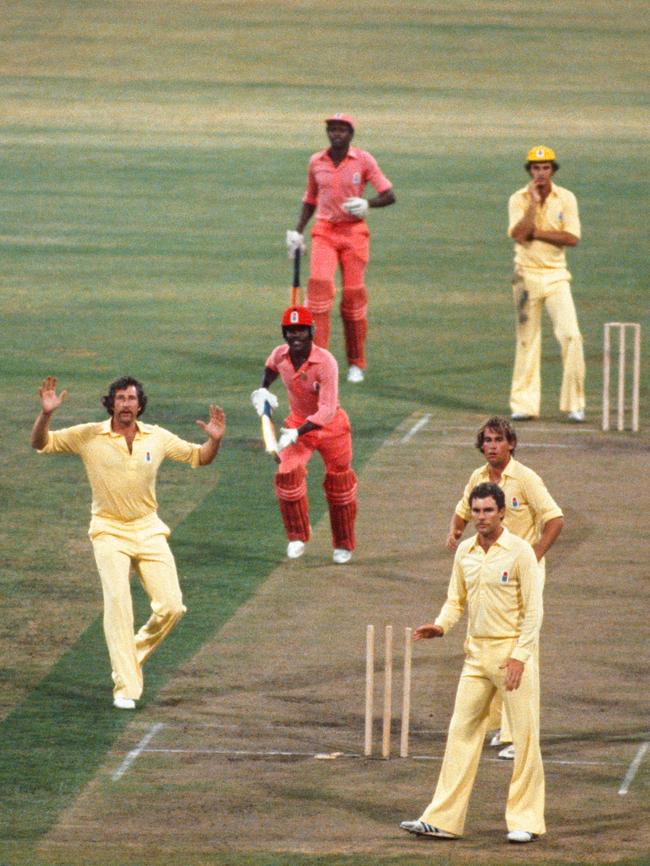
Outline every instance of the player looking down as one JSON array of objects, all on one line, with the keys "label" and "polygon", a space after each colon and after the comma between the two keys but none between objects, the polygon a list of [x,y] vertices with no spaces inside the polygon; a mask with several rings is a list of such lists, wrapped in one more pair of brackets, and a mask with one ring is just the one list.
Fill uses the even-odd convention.
[{"label": "player looking down", "polygon": [[351,467],[352,455],[351,428],[347,414],[338,404],[338,369],[336,361],[330,352],[314,344],[314,318],[310,310],[303,306],[289,306],[282,316],[282,331],[286,344],[277,346],[267,359],[260,388],[252,392],[251,399],[258,415],[262,416],[267,401],[274,410],[278,405],[278,399],[268,388],[280,376],[287,390],[290,411],[278,441],[278,450],[281,462],[275,477],[275,490],[288,541],[287,556],[294,559],[302,555],[311,533],[307,492],[306,467],[314,451],[318,451],[325,464],[324,489],[328,504],[333,542],[333,561],[338,564],[350,562],[355,545],[354,527],[357,508],[357,476]]},{"label": "player looking down", "polygon": [[[369,258],[369,231],[365,219],[369,208],[383,208],[396,202],[391,183],[381,171],[372,154],[351,146],[355,130],[354,120],[349,114],[334,114],[325,120],[330,147],[315,154],[310,159],[302,208],[295,230],[287,231],[286,240],[290,258],[294,258],[297,249],[306,252],[303,230],[315,212],[316,220],[311,233],[312,241],[306,305],[312,312],[316,326],[315,343],[322,348],[328,348],[330,332],[330,315],[336,292],[334,281],[336,269],[340,266],[342,277],[342,297],[340,309],[343,322],[349,382],[357,383],[364,380],[368,295],[365,283],[365,271]],[[371,183],[378,195],[367,200],[363,195],[366,183]]]}]

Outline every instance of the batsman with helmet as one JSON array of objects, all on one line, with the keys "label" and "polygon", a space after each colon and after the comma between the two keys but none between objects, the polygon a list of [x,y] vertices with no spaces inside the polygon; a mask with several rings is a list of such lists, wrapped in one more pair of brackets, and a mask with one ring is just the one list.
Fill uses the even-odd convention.
[{"label": "batsman with helmet", "polygon": [[[303,230],[315,212],[316,220],[311,235],[310,276],[307,287],[307,306],[312,312],[316,326],[315,342],[322,348],[328,348],[330,331],[330,316],[336,292],[334,281],[336,270],[340,265],[342,276],[341,316],[343,320],[349,382],[363,382],[366,365],[365,343],[366,339],[368,295],[365,283],[365,270],[369,257],[369,230],[365,219],[369,208],[381,208],[395,203],[395,197],[391,183],[381,171],[375,159],[370,153],[351,146],[356,124],[349,114],[338,113],[325,119],[330,147],[313,155],[309,161],[307,183],[300,215],[295,230],[287,231],[286,240],[290,258],[294,257],[297,250],[305,252]],[[369,200],[362,196],[367,183],[372,184],[378,194]]]},{"label": "batsman with helmet", "polygon": [[282,317],[282,328],[285,344],[276,347],[266,361],[261,386],[252,393],[251,400],[260,418],[266,410],[278,408],[278,398],[268,389],[279,376],[286,387],[290,411],[277,444],[280,461],[275,478],[275,490],[288,541],[287,556],[293,559],[302,556],[311,533],[307,487],[307,465],[314,451],[318,451],[325,464],[324,489],[328,504],[333,544],[333,561],[339,565],[349,562],[355,547],[355,522],[357,507],[357,477],[351,466],[352,458],[351,428],[348,416],[338,403],[338,366],[332,353],[314,343],[314,318],[310,310],[300,305],[292,305],[286,309]]}]

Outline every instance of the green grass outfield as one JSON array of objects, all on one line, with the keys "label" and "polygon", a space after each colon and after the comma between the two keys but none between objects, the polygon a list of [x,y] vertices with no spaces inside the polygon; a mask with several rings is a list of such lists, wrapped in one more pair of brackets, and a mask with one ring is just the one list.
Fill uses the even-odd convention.
[{"label": "green grass outfield", "polygon": [[[426,403],[447,419],[506,411],[514,344],[510,289],[511,244],[505,236],[507,196],[527,180],[521,165],[530,144],[554,145],[562,168],[557,180],[578,195],[585,239],[570,255],[575,298],[588,356],[588,420],[598,422],[603,321],[640,321],[648,335],[647,264],[647,34],[640,29],[647,3],[557,2],[543,15],[523,2],[283,2],[7,2],[0,33],[3,173],[0,284],[2,323],[2,574],[0,582],[1,785],[4,798],[0,862],[33,863],[32,848],[93,774],[127,720],[111,711],[99,589],[85,534],[90,496],[77,460],[39,459],[27,447],[41,377],[52,371],[71,392],[57,424],[101,418],[98,397],[111,379],[127,371],[143,380],[151,399],[146,418],[191,438],[210,401],[220,401],[228,417],[227,439],[215,471],[165,467],[160,480],[161,515],[175,526],[173,542],[191,613],[147,667],[146,699],[223,624],[280,560],[285,549],[271,484],[273,468],[253,446],[259,430],[247,396],[256,387],[266,354],[279,340],[279,315],[288,299],[289,270],[283,234],[296,221],[309,153],[324,145],[322,118],[332,110],[350,110],[358,119],[357,143],[373,152],[396,188],[397,206],[371,214],[369,377],[360,390],[342,384],[341,400],[353,420],[357,469],[402,419]],[[543,415],[558,420],[559,358],[546,322]],[[359,859],[291,857],[265,859],[265,865],[361,863]],[[644,350],[641,424],[648,426],[648,354]],[[324,510],[315,464],[311,476],[314,519]],[[340,325],[334,325],[333,351],[342,359]]]}]

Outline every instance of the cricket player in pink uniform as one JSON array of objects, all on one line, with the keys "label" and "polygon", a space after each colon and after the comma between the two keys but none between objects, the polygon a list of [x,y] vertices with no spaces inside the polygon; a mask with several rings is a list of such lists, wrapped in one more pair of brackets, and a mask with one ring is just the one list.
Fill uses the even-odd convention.
[{"label": "cricket player in pink uniform", "polygon": [[[316,220],[311,234],[312,242],[306,304],[314,316],[316,345],[328,348],[330,331],[330,316],[336,292],[334,280],[336,269],[340,266],[342,278],[341,316],[343,320],[349,382],[363,382],[366,365],[366,346],[368,293],[365,283],[365,271],[369,258],[369,232],[365,218],[370,208],[383,208],[396,202],[392,185],[370,153],[351,146],[356,124],[350,115],[340,113],[328,117],[325,122],[330,147],[313,155],[309,162],[306,188],[302,208],[295,230],[287,231],[286,240],[290,258],[294,257],[297,249],[305,253],[303,230],[315,212]],[[363,198],[364,188],[370,182],[378,194],[372,199]]]},{"label": "cricket player in pink uniform", "polygon": [[267,402],[274,410],[278,405],[278,398],[268,389],[279,376],[287,390],[290,411],[278,441],[278,452],[281,460],[275,479],[275,490],[288,541],[287,556],[294,559],[302,555],[311,533],[307,492],[307,465],[314,451],[318,451],[325,464],[324,489],[328,504],[333,542],[333,561],[338,564],[350,562],[355,545],[355,520],[357,508],[357,477],[351,466],[352,458],[351,428],[348,416],[338,403],[338,368],[336,360],[329,351],[314,343],[314,318],[310,310],[297,304],[286,309],[282,318],[282,329],[286,344],[275,348],[266,361],[261,387],[252,393],[251,400],[260,418]]}]

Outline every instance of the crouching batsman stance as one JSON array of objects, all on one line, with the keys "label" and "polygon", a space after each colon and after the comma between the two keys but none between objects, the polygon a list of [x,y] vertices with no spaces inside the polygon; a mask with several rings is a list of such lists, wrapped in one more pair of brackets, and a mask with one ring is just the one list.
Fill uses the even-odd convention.
[{"label": "crouching batsman stance", "polygon": [[[139,418],[148,403],[141,382],[128,376],[113,381],[102,401],[110,417],[104,421],[81,424],[55,431],[49,431],[51,415],[61,406],[67,392],[56,393],[56,379],[49,375],[39,389],[41,409],[32,429],[31,446],[43,454],[76,454],[82,458],[92,490],[92,503],[89,533],[102,585],[104,604],[103,626],[112,668],[114,707],[133,710],[143,691],[142,665],[185,612],[174,559],[167,541],[170,531],[158,516],[155,486],[158,469],[166,458],[189,464],[193,468],[211,463],[218,453],[225,428],[225,417],[221,408],[211,404],[209,422],[196,421],[209,438],[201,445],[188,443],[161,427],[142,423]],[[134,635],[134,619],[130,585],[130,568],[134,565],[150,601],[152,613],[147,622]]]},{"label": "crouching batsman stance", "polygon": [[273,409],[278,407],[278,399],[268,388],[280,376],[287,390],[290,411],[278,441],[280,463],[275,479],[275,490],[288,541],[287,556],[296,559],[303,554],[311,532],[307,491],[307,464],[315,450],[319,452],[325,465],[324,489],[329,509],[333,546],[333,561],[338,564],[350,562],[355,545],[355,520],[357,508],[357,477],[351,467],[352,457],[351,426],[347,415],[338,402],[338,367],[332,353],[314,344],[314,322],[312,312],[304,306],[291,306],[285,310],[282,319],[282,331],[286,344],[274,348],[266,362],[261,387],[252,393],[251,400],[260,418],[267,404]]},{"label": "crouching batsman stance", "polygon": [[541,613],[541,587],[537,560],[531,545],[502,526],[505,509],[505,495],[499,486],[490,482],[477,485],[469,495],[470,510],[477,534],[461,543],[456,553],[446,601],[434,623],[419,626],[413,633],[413,640],[443,637],[468,607],[468,626],[465,644],[465,661],[460,678],[443,761],[433,799],[418,820],[401,822],[401,828],[416,835],[452,840],[463,834],[467,809],[482,749],[491,702],[496,692],[500,692],[512,732],[515,749],[513,769],[506,808],[507,840],[514,843],[530,842],[545,832],[544,812],[545,786],[539,739],[537,703],[538,686],[537,651]]}]

